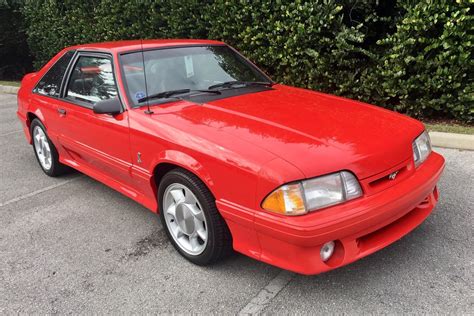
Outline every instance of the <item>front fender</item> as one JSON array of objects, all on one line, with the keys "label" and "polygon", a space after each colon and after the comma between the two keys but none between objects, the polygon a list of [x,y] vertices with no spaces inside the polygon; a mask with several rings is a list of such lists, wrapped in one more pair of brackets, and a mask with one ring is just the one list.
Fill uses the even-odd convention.
[{"label": "front fender", "polygon": [[202,164],[194,158],[186,153],[175,150],[164,150],[157,155],[153,160],[152,165],[154,165],[154,171],[162,164],[172,164],[180,167],[191,172],[201,179],[207,186],[214,195],[214,191],[215,183],[212,179],[210,174]]}]

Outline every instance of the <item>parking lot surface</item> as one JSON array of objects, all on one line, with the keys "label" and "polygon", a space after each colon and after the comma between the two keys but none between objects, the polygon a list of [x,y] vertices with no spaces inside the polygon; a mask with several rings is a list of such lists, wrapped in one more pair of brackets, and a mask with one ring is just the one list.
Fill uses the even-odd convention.
[{"label": "parking lot surface", "polygon": [[97,313],[132,312],[216,313],[233,314],[242,312],[327,314],[332,313],[420,313],[424,314],[439,313],[470,314],[474,308],[473,252],[474,170],[474,152],[435,148],[448,160],[440,185],[440,202],[432,215],[417,229],[396,243],[364,259],[345,267],[325,274],[310,277],[292,274],[237,254],[226,260],[210,267],[195,266],[180,256],[168,241],[157,216],[119,193],[78,172],[59,178],[50,178],[43,174],[16,120],[16,95],[0,95],[0,175],[0,313]]}]

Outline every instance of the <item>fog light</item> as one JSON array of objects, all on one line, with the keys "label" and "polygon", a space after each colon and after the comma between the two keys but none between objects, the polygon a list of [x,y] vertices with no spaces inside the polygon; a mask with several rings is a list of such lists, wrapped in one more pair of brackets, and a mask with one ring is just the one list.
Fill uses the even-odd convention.
[{"label": "fog light", "polygon": [[320,254],[321,260],[324,262],[328,260],[332,255],[334,251],[335,244],[334,241],[331,241],[326,243],[321,247]]}]

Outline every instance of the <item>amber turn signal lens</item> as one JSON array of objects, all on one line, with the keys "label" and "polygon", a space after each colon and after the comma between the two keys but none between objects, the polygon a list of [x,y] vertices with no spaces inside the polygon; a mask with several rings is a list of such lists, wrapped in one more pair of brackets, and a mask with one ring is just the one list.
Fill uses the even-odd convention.
[{"label": "amber turn signal lens", "polygon": [[266,197],[262,204],[262,206],[265,210],[286,215],[300,215],[306,213],[306,211],[302,189],[300,182],[295,184],[291,184],[285,185],[279,188]]}]

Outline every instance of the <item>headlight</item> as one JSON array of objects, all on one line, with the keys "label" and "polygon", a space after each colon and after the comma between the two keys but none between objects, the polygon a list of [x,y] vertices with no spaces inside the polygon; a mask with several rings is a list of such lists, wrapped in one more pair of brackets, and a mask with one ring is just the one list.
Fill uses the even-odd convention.
[{"label": "headlight", "polygon": [[262,204],[262,208],[266,210],[286,215],[299,215],[326,207],[344,202],[362,196],[362,191],[358,181],[352,173],[344,171],[298,182],[284,185],[273,192],[265,198]]},{"label": "headlight", "polygon": [[425,161],[431,152],[431,144],[429,135],[425,130],[421,135],[416,138],[412,144],[413,152],[414,157],[415,167],[418,167],[421,163]]}]

